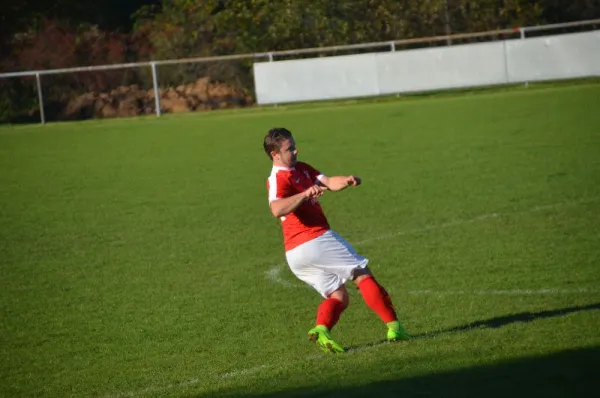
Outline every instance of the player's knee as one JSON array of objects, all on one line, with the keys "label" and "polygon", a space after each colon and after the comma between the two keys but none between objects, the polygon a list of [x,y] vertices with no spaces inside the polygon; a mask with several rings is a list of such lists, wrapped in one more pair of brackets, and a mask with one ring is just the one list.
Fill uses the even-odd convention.
[{"label": "player's knee", "polygon": [[343,309],[346,309],[348,307],[349,303],[349,296],[347,293],[343,295],[342,300],[341,299]]},{"label": "player's knee", "polygon": [[348,292],[344,289],[339,289],[333,293],[328,297],[333,298],[334,298],[342,303],[343,309],[347,308],[349,304],[349,297]]},{"label": "player's knee", "polygon": [[347,292],[343,292],[345,293],[338,297],[338,300],[341,301],[343,308],[345,309],[348,307],[349,303],[349,296]]},{"label": "player's knee", "polygon": [[353,281],[357,286],[365,279],[373,276],[369,269],[365,267],[364,269],[357,269],[353,275]]}]

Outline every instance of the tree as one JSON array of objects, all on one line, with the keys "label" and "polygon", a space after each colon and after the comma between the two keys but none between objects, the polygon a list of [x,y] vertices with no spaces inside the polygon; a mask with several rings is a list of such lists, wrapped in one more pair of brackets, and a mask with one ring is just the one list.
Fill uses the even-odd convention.
[{"label": "tree", "polygon": [[600,19],[600,0],[544,0],[540,2],[543,9],[544,22],[548,23],[557,23],[583,20],[596,19]]}]

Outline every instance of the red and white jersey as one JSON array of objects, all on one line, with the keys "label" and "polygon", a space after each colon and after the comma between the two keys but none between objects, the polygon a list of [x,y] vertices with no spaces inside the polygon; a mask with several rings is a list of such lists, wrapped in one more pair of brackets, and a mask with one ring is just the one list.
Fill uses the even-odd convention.
[{"label": "red and white jersey", "polygon": [[[318,199],[314,198],[304,202],[293,212],[281,217],[283,235],[285,250],[288,251],[303,243],[311,240],[321,235],[330,229],[328,222],[324,214]],[[305,190],[313,185],[323,175],[308,164],[301,162],[297,162],[294,168],[273,167],[271,174],[267,181],[268,198],[269,204],[273,201],[292,196]]]}]

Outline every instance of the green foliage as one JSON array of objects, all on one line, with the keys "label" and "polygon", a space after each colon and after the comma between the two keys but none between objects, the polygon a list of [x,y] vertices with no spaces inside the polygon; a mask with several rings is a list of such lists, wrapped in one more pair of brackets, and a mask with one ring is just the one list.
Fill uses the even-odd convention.
[{"label": "green foliage", "polygon": [[[35,82],[33,78],[21,78],[23,79],[0,80],[0,121],[13,120],[20,117],[29,116],[39,108],[35,88]],[[23,110],[29,110],[29,115],[25,115]]]},{"label": "green foliage", "polygon": [[[135,29],[148,37],[153,49],[153,58],[159,60],[209,56],[215,54],[214,50],[218,47],[216,21],[213,15],[220,2],[216,0],[201,1],[183,0],[164,0],[159,10],[155,7],[142,7],[135,15],[136,20]],[[163,69],[160,74],[160,82],[162,86],[187,83],[209,74],[211,65],[201,64],[188,64],[175,66]]]},{"label": "green foliage", "polygon": [[155,56],[160,59],[190,56],[215,55],[229,53],[242,53],[337,45],[436,35],[441,34],[491,30],[526,24],[536,24],[541,21],[542,13],[541,1],[506,0],[500,9],[496,1],[454,0],[411,1],[405,2],[386,0],[350,0],[339,2],[324,0],[284,0],[275,2],[266,0],[238,1],[227,2],[196,0],[164,0],[160,12],[149,12],[149,7],[138,14],[138,29],[147,29],[152,32],[150,36],[156,51]]}]

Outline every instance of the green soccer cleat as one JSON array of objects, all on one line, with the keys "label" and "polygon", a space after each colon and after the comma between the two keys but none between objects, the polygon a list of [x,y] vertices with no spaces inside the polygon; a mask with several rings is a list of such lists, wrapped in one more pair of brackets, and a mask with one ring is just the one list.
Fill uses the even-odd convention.
[{"label": "green soccer cleat", "polygon": [[399,322],[395,321],[387,324],[388,328],[387,333],[387,341],[391,342],[402,341],[406,341],[410,340],[410,337],[406,331]]},{"label": "green soccer cleat", "polygon": [[318,325],[312,329],[308,332],[308,337],[310,341],[317,343],[324,352],[329,353],[343,353],[345,352],[344,348],[334,341],[331,336],[327,327],[322,325]]}]

